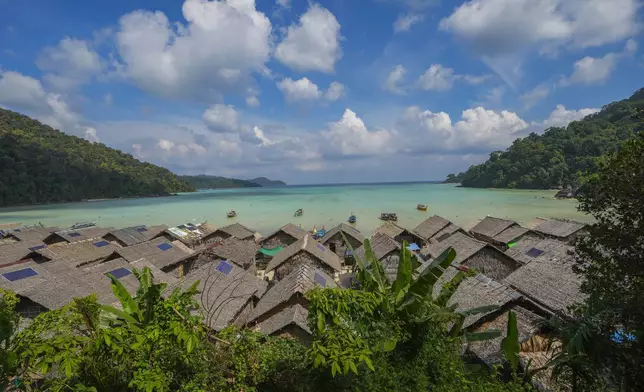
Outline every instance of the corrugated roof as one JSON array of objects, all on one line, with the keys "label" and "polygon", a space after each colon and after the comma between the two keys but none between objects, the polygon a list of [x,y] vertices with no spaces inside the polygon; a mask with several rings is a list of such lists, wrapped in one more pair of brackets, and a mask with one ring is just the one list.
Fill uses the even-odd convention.
[{"label": "corrugated roof", "polygon": [[345,223],[342,223],[328,231],[325,234],[320,241],[322,244],[326,244],[326,242],[330,240],[333,236],[341,232],[345,234],[345,236],[349,236],[353,238],[358,242],[363,243],[365,238],[363,234],[358,230],[354,227]]},{"label": "corrugated roof", "polygon": [[418,225],[414,230],[414,231],[418,236],[427,241],[451,223],[450,221],[437,215],[433,215],[433,216],[425,220]]},{"label": "corrugated roof", "polygon": [[543,222],[535,227],[534,230],[540,233],[561,238],[565,238],[571,235],[584,228],[586,225],[583,223],[570,220],[564,220],[550,219],[544,222]]},{"label": "corrugated roof", "polygon": [[114,253],[123,258],[129,262],[133,262],[142,258],[144,258],[158,268],[162,269],[171,265],[175,264],[193,253],[187,252],[184,247],[179,247],[172,243],[161,237],[150,241],[127,247],[115,249]]},{"label": "corrugated roof", "polygon": [[274,269],[301,251],[306,252],[337,271],[341,271],[341,262],[337,255],[312,238],[311,236],[307,234],[301,239],[287,247],[285,249],[274,256],[267,265],[266,272],[268,272]]},{"label": "corrugated roof", "polygon": [[492,238],[513,225],[517,225],[517,223],[513,221],[488,216],[481,221],[469,231],[473,233],[479,234],[486,237]]},{"label": "corrugated roof", "polygon": [[308,325],[308,310],[300,305],[296,304],[286,308],[259,324],[258,325],[258,331],[267,335],[271,335],[279,332],[286,327],[293,324],[298,326],[311,335],[311,331]]},{"label": "corrugated roof", "polygon": [[509,243],[527,233],[530,231],[529,229],[516,225],[508,228],[493,237],[494,240],[499,242],[505,244]]},{"label": "corrugated roof", "polygon": [[102,237],[105,237],[110,234],[117,238],[119,241],[123,242],[127,247],[151,240],[169,228],[165,225],[152,226],[148,227],[144,225],[139,225],[111,231]]},{"label": "corrugated roof", "polygon": [[254,264],[256,254],[260,247],[253,242],[248,241],[244,241],[235,237],[230,237],[213,247],[207,249],[206,252],[211,254],[219,258],[229,260],[241,267],[247,269]]}]

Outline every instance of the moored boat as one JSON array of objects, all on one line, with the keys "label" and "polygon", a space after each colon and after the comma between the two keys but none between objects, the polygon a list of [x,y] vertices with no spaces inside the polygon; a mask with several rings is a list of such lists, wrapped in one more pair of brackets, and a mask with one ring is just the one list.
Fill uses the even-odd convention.
[{"label": "moored boat", "polygon": [[348,218],[348,222],[351,223],[356,223],[357,219],[357,217],[353,214]]},{"label": "moored boat", "polygon": [[388,221],[397,221],[397,214],[395,213],[381,213],[380,218],[381,220]]},{"label": "moored boat", "polygon": [[230,218],[236,217],[237,214],[235,210],[232,210],[227,213],[227,217]]},{"label": "moored boat", "polygon": [[78,222],[80,223],[76,223],[69,228],[74,229],[78,229],[87,228],[91,227],[96,226],[96,222]]},{"label": "moored boat", "polygon": [[423,211],[427,211],[427,205],[422,204],[418,204],[417,207],[418,210]]},{"label": "moored boat", "polygon": [[298,209],[294,214],[295,217],[302,216],[303,214],[303,209]]}]

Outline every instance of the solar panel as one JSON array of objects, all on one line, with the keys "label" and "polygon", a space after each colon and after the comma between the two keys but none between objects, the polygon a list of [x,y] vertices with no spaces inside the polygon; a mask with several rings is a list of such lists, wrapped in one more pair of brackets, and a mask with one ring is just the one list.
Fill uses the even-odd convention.
[{"label": "solar panel", "polygon": [[77,237],[81,236],[81,234],[76,232],[72,232],[68,233],[68,236],[73,237]]},{"label": "solar panel", "polygon": [[97,247],[104,247],[109,245],[109,242],[105,241],[101,241],[93,243],[94,246]]},{"label": "solar panel", "polygon": [[34,251],[45,248],[48,245],[43,244],[41,245],[40,245],[28,248],[30,251]]},{"label": "solar panel", "polygon": [[136,231],[140,233],[146,232],[149,230],[145,227],[138,227],[134,229],[136,230]]},{"label": "solar panel", "polygon": [[314,276],[314,281],[318,284],[323,287],[326,287],[326,279],[323,277],[317,272],[316,272]]},{"label": "solar panel", "polygon": [[545,251],[536,248],[532,248],[526,252],[526,255],[535,258],[543,254],[544,252]]},{"label": "solar panel", "polygon": [[172,245],[171,245],[167,243],[164,243],[157,245],[157,249],[158,248],[163,251],[166,251],[172,248]]},{"label": "solar panel", "polygon": [[233,268],[233,266],[229,263],[226,261],[221,261],[216,268],[216,270],[226,275],[229,275]]},{"label": "solar panel", "polygon": [[109,272],[108,274],[110,274],[114,276],[114,277],[118,279],[122,278],[131,274],[131,271],[125,268],[121,267],[121,268],[116,269]]},{"label": "solar panel", "polygon": [[325,250],[324,246],[320,245],[322,244],[318,244],[316,245],[319,250],[323,251]]},{"label": "solar panel", "polygon": [[26,268],[20,270],[9,272],[3,274],[1,275],[11,282],[35,276],[39,275],[36,271],[31,268]]}]

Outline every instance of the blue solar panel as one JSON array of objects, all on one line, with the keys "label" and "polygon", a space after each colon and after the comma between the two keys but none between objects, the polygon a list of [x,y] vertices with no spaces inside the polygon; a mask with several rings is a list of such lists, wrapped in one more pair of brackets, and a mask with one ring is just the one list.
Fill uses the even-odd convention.
[{"label": "blue solar panel", "polygon": [[40,245],[28,248],[31,251],[35,251],[41,249],[46,248],[47,245],[43,244],[41,245]]},{"label": "blue solar panel", "polygon": [[233,266],[229,263],[226,261],[221,261],[216,268],[216,270],[226,275],[229,275],[233,268]]},{"label": "blue solar panel", "polygon": [[2,274],[6,279],[13,282],[19,280],[39,275],[36,271],[31,268],[26,268],[20,270],[9,272]]},{"label": "blue solar panel", "polygon": [[136,231],[140,233],[146,232],[149,230],[145,227],[138,227],[134,229],[136,230]]},{"label": "blue solar panel", "polygon": [[172,245],[171,245],[167,243],[163,243],[156,246],[162,251],[166,251],[172,248]]},{"label": "blue solar panel", "polygon": [[536,248],[532,248],[526,252],[526,256],[527,255],[534,258],[535,257],[537,257],[543,254],[544,252],[545,251]]},{"label": "blue solar panel", "polygon": [[319,244],[315,245],[318,246],[316,247],[322,251],[326,250],[325,249],[324,246],[323,246]]},{"label": "blue solar panel", "polygon": [[71,237],[77,237],[81,236],[81,234],[76,232],[72,232],[67,234]]},{"label": "blue solar panel", "polygon": [[318,284],[323,287],[326,287],[326,279],[323,277],[317,272],[316,272],[314,276],[314,281]]},{"label": "blue solar panel", "polygon": [[131,271],[125,268],[119,268],[109,272],[109,274],[113,275],[115,278],[119,279],[123,277],[127,276],[131,274]]},{"label": "blue solar panel", "polygon": [[109,242],[105,241],[101,241],[93,243],[94,246],[97,247],[101,247],[108,246],[109,244]]}]

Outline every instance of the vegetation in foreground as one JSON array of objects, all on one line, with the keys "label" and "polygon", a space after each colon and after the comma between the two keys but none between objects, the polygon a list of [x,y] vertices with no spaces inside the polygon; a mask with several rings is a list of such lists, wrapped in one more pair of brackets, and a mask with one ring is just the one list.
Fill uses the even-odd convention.
[{"label": "vegetation in foreground", "polygon": [[533,133],[526,137],[515,140],[507,150],[491,152],[489,160],[481,164],[472,166],[463,173],[448,175],[446,182],[459,183],[467,187],[515,188],[534,189],[577,188],[587,181],[587,176],[598,172],[607,154],[612,154],[623,142],[644,129],[644,120],[641,115],[641,111],[644,107],[644,89],[641,89],[628,99],[606,105],[599,113],[571,123],[565,128],[553,127],[540,134]]}]

